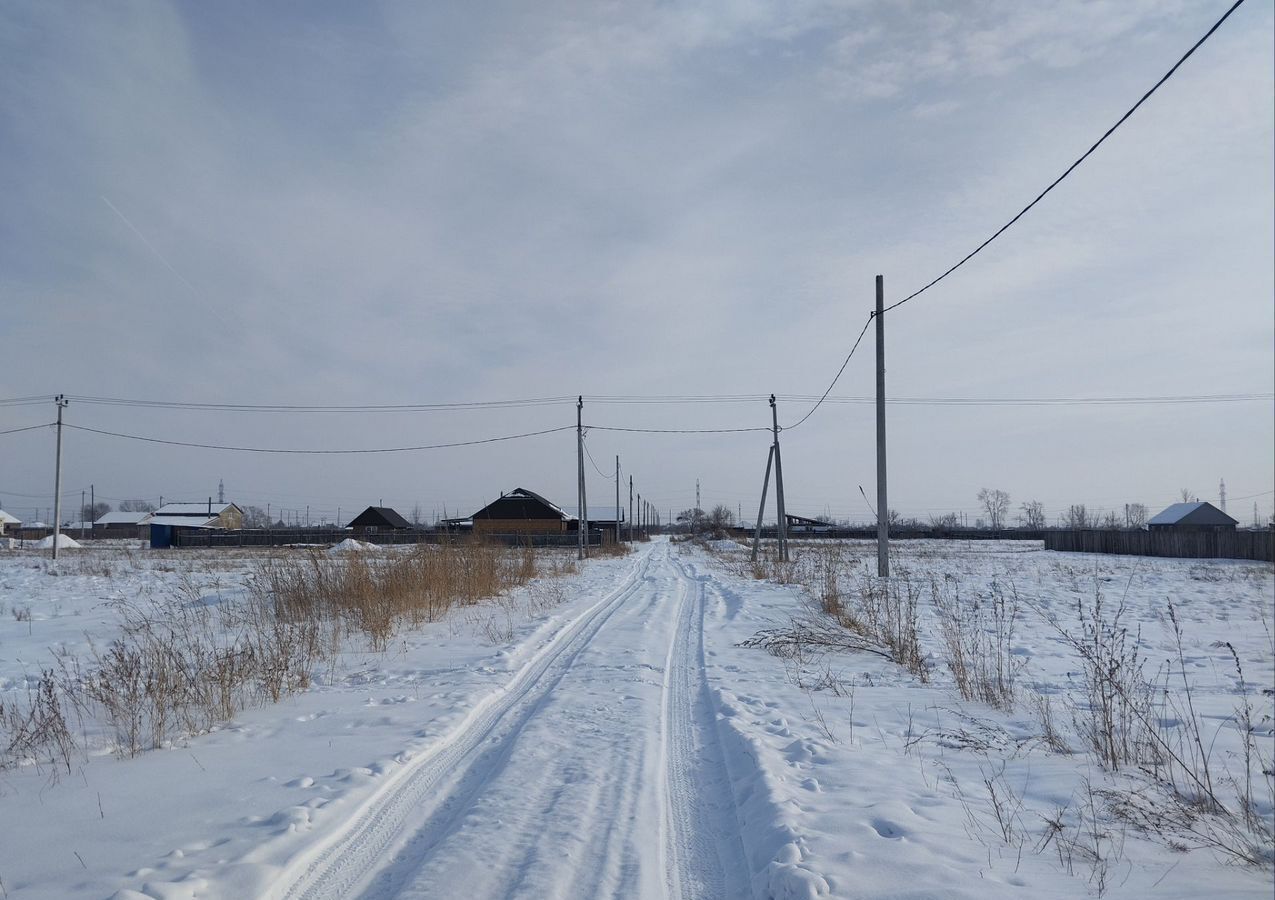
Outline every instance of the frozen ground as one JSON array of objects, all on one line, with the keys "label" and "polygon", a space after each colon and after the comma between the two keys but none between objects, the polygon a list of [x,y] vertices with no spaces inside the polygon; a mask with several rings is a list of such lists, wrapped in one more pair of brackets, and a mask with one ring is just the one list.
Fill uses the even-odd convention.
[{"label": "frozen ground", "polygon": [[[0,897],[238,898],[417,897],[531,898],[1074,897],[1270,897],[1272,870],[1227,864],[1210,850],[1178,851],[1102,814],[1099,791],[1138,783],[1108,774],[1071,739],[1071,753],[1050,748],[1029,703],[1004,711],[959,698],[945,669],[928,599],[919,606],[930,677],[926,683],[870,652],[808,652],[782,659],[742,644],[761,631],[813,616],[807,590],[748,578],[743,554],[723,545],[711,553],[658,540],[626,558],[590,560],[578,575],[533,583],[498,601],[398,635],[384,654],[345,649],[305,693],[239,715],[222,727],[125,760],[111,752],[111,735],[91,720],[75,726],[89,748],[55,784],[48,765],[0,771]],[[896,548],[895,578],[956,585],[967,603],[1012,588],[1025,602],[1011,648],[1022,692],[1053,698],[1059,732],[1068,733],[1080,672],[1074,654],[1048,616],[1070,629],[1096,591],[1127,606],[1125,623],[1144,646],[1149,677],[1164,663],[1186,673],[1219,781],[1236,772],[1244,741],[1233,720],[1241,688],[1227,642],[1241,659],[1261,752],[1272,755],[1272,579],[1270,565],[1056,555],[1023,544],[921,544]],[[117,605],[173,597],[186,604],[217,605],[241,592],[254,566],[253,554],[204,554],[96,547],[67,552],[55,567],[33,553],[0,552],[0,699],[17,700],[57,650],[82,655],[109,642],[118,625]],[[851,591],[875,559],[865,545],[845,544],[836,559],[843,591]],[[1180,666],[1167,610],[1171,598],[1184,635]],[[1259,785],[1260,814],[1270,820],[1269,794]],[[797,548],[807,568],[824,549]]]}]

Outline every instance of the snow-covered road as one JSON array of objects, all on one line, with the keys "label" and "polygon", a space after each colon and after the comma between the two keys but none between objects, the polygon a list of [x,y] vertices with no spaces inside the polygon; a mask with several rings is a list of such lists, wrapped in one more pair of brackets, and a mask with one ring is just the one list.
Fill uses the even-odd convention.
[{"label": "snow-covered road", "polygon": [[[1101,792],[1139,783],[1095,765],[1076,736],[1076,662],[1043,611],[1063,618],[1096,592],[1118,592],[1153,664],[1168,654],[1194,685],[1193,702],[1210,718],[1216,770],[1231,779],[1245,759],[1234,726],[1237,699],[1249,697],[1262,761],[1272,753],[1271,684],[1275,671],[1269,624],[1273,572],[1261,563],[1080,557],[1011,544],[910,543],[896,548],[900,582],[956,584],[976,603],[998,584],[1012,585],[1028,600],[1011,647],[1024,694],[1010,711],[961,700],[942,662],[941,636],[928,601],[921,608],[930,678],[920,679],[876,654],[811,648],[780,658],[749,645],[756,636],[819,615],[810,593],[796,584],[756,579],[744,549],[728,541],[710,549],[658,538],[623,557],[543,560],[545,576],[484,603],[456,607],[439,620],[400,630],[384,649],[371,649],[353,636],[317,671],[310,688],[129,758],[113,751],[112,733],[93,718],[75,722],[83,746],[66,769],[34,764],[0,770],[0,897],[10,900],[164,900],[465,898],[814,900],[827,897],[993,900],[1154,896],[1165,899],[1270,897],[1271,867],[1235,867],[1207,850],[1187,852],[1103,814]],[[79,551],[56,568],[41,557],[0,554],[0,603],[16,612],[0,618],[0,698],[22,698],[55,652],[86,658],[118,634],[118,605],[148,598],[203,609],[236,602],[260,562],[252,555],[159,553],[103,547]],[[844,596],[874,583],[875,548],[849,542],[840,551]],[[1055,697],[1065,749],[1045,743],[1032,695]],[[807,569],[835,546],[798,547]],[[1258,812],[1270,820],[1273,804],[1260,793]]]},{"label": "snow-covered road", "polygon": [[373,898],[440,896],[440,890],[471,898],[733,898],[748,894],[743,849],[703,668],[704,579],[691,577],[672,555],[667,543],[645,547],[621,582],[534,653],[504,686],[488,695],[452,733],[390,778],[340,827],[286,870],[273,896],[295,900],[359,896]]}]

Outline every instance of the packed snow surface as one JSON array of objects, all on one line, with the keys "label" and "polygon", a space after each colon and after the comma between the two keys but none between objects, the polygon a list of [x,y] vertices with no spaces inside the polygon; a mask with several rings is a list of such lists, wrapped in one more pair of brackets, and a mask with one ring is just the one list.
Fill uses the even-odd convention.
[{"label": "packed snow surface", "polygon": [[[752,578],[745,550],[725,544],[709,550],[656,540],[625,557],[587,560],[576,574],[541,578],[500,598],[399,633],[382,652],[349,647],[302,692],[129,759],[112,752],[112,734],[90,718],[74,727],[88,746],[56,780],[48,763],[0,769],[0,896],[10,898],[425,898],[843,898],[1271,897],[1271,869],[1228,864],[1209,850],[1179,851],[1119,823],[1084,819],[1096,791],[1117,783],[1079,747],[1051,749],[1027,706],[1004,711],[958,697],[929,630],[925,682],[876,653],[808,649],[781,658],[744,643],[761,632],[818,616],[806,589]],[[1269,564],[1118,558],[1046,553],[1036,544],[915,542],[895,549],[895,579],[958,584],[972,603],[995,583],[1010,586],[1059,623],[1096,591],[1121,601],[1153,660],[1185,665],[1216,748],[1215,772],[1242,746],[1232,718],[1236,702],[1252,693],[1260,752],[1271,753],[1271,625],[1272,578]],[[118,631],[120,609],[167,597],[196,608],[242,595],[267,553],[88,548],[60,562],[16,550],[0,555],[0,702],[22,702],[58,654],[88,659]],[[1056,626],[1024,613],[1012,645],[1020,685],[1055,701],[1057,718],[1066,720],[1079,670]],[[847,542],[840,563],[841,591],[852,591],[876,562],[872,546]],[[1185,652],[1176,654],[1166,597],[1185,636]],[[825,551],[797,546],[798,568]],[[1243,688],[1224,643],[1243,661]]]}]

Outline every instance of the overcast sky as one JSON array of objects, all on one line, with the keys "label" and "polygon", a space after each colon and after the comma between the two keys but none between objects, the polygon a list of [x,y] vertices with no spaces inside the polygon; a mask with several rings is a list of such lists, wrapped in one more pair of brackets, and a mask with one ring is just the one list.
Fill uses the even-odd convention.
[{"label": "overcast sky", "polygon": [[[5,0],[0,18],[0,400],[50,394],[232,404],[346,405],[484,402],[527,398],[746,395],[747,403],[585,403],[586,425],[653,429],[766,428],[773,391],[783,425],[799,420],[828,386],[872,308],[874,275],[884,275],[888,303],[919,288],[993,233],[1104,132],[1226,10],[1227,0],[892,2],[188,3],[93,4]],[[1224,477],[1237,519],[1270,514],[1275,483],[1275,334],[1272,4],[1249,0],[1115,136],[1016,226],[953,276],[887,317],[888,395],[903,398],[1074,398],[1260,395],[1226,404],[890,406],[890,504],[907,516],[976,509],[979,487],[1003,488],[1018,504],[1163,507],[1185,488],[1214,503]],[[229,501],[345,517],[380,499],[406,513],[468,513],[518,485],[574,507],[575,432],[447,450],[356,456],[287,456],[174,447],[67,429],[62,482],[74,506],[91,483],[101,498],[206,499],[224,478]],[[223,412],[107,405],[71,400],[68,424],[176,441],[270,448],[355,449],[465,441],[575,425],[575,402],[428,412]],[[586,442],[608,476],[618,456],[640,493],[665,511],[719,502],[754,518],[770,437],[764,433],[654,435],[593,429]],[[876,502],[872,405],[832,401],[781,437],[789,512],[868,520],[860,485]],[[43,517],[53,492],[53,429],[0,435],[0,505],[21,518]],[[874,385],[871,331],[832,396],[870,398]],[[0,405],[0,431],[53,421],[54,405]],[[590,503],[613,503],[614,485],[589,466]]]}]

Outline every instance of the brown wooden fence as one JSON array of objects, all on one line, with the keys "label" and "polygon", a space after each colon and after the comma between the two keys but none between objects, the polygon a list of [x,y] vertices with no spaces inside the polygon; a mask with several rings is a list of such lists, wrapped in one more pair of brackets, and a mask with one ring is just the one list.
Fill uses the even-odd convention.
[{"label": "brown wooden fence", "polygon": [[1057,530],[1044,532],[1045,549],[1060,551],[1187,558],[1216,558],[1273,561],[1275,557],[1275,531],[1232,531],[1204,532],[1097,530]]}]

